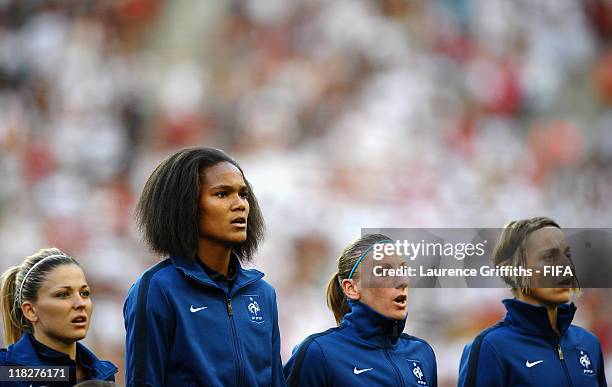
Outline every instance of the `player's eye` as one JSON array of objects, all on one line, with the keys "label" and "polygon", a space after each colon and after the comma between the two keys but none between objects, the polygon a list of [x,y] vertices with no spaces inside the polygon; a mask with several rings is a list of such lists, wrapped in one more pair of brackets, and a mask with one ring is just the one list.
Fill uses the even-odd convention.
[{"label": "player's eye", "polygon": [[545,255],[541,258],[545,261],[549,262],[554,260],[554,255],[550,253],[549,253]]}]

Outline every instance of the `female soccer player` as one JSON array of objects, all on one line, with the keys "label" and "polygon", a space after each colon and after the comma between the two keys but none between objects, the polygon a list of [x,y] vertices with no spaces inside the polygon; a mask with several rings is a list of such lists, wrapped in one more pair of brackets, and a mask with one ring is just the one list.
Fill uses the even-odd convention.
[{"label": "female soccer player", "polygon": [[285,384],[282,369],[276,299],[274,289],[262,279],[263,273],[242,268],[241,264],[250,261],[263,235],[264,222],[257,200],[239,165],[223,151],[209,148],[194,148],[180,151],[161,162],[146,182],[137,207],[137,216],[145,240],[153,251],[168,258],[146,271],[130,289],[124,307],[126,330],[126,382],[128,386],[188,386],[192,385],[227,386],[276,386]]},{"label": "female soccer player", "polygon": [[465,348],[461,359],[459,386],[601,386],[606,386],[603,357],[599,340],[591,332],[571,324],[576,308],[573,303],[569,304],[571,291],[578,291],[578,283],[575,277],[560,278],[549,284],[541,277],[535,274],[547,265],[559,265],[573,268],[570,248],[558,224],[550,218],[538,217],[510,222],[503,231],[493,251],[493,265],[498,266],[524,267],[533,270],[534,277],[507,277],[503,279],[512,289],[515,298],[503,300],[507,313],[504,320],[480,333],[472,343]]},{"label": "female soccer player", "polygon": [[[328,303],[339,326],[309,337],[297,347],[284,369],[289,386],[437,386],[436,360],[433,350],[424,340],[402,333],[407,318],[407,283],[402,277],[395,280],[373,278],[370,265],[372,260],[367,259],[375,244],[391,242],[387,236],[376,234],[364,236],[345,248],[338,260],[338,270],[330,279],[327,289]],[[397,268],[404,262],[398,257],[384,257],[380,262],[384,267]],[[365,264],[363,270],[356,270]]]},{"label": "female soccer player", "polygon": [[[83,271],[77,262],[57,248],[46,248],[25,259],[21,265],[9,269],[2,275],[1,296],[4,339],[9,348],[0,350],[0,365],[16,367],[34,367],[49,366],[45,377],[41,376],[35,380],[19,382],[9,379],[18,375],[14,372],[6,371],[0,386],[34,386],[50,384],[54,385],[72,386],[80,381],[93,379],[114,381],[114,375],[118,370],[112,363],[100,360],[90,351],[78,341],[86,336],[91,318],[92,306],[89,287]],[[64,384],[45,380],[46,376],[52,376],[47,372],[52,372],[54,377],[68,377]],[[68,372],[56,370],[52,367],[68,367]]]}]

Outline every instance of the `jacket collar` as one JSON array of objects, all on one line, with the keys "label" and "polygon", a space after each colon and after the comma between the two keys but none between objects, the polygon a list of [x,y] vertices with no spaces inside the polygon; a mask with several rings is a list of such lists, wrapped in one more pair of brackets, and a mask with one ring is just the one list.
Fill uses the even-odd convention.
[{"label": "jacket collar", "polygon": [[350,300],[349,305],[352,311],[345,315],[341,323],[348,330],[360,338],[368,342],[381,347],[395,346],[405,326],[406,319],[400,320],[396,320],[390,319],[382,315],[361,302]]},{"label": "jacket collar", "polygon": [[[188,258],[175,256],[171,256],[170,258],[175,267],[185,275],[190,278],[202,284],[224,290],[216,283],[211,279],[209,275],[205,272],[200,264],[193,258]],[[235,265],[236,271],[235,281],[232,289],[232,293],[243,287],[260,279],[265,275],[261,272],[254,269],[243,269],[238,259],[233,253],[231,257],[230,265]]]},{"label": "jacket collar", "polygon": [[[9,364],[32,366],[39,366],[53,364],[70,365],[74,363],[67,354],[55,350],[37,341],[30,332],[22,335],[18,341],[7,348],[6,361]],[[92,352],[79,342],[77,342],[77,358],[79,362],[88,372],[91,378],[102,379],[106,379],[117,372],[117,368],[111,362],[99,360]]]},{"label": "jacket collar", "polygon": [[[551,326],[546,307],[542,305],[538,306],[534,305],[515,299],[506,299],[502,301],[507,309],[505,321],[528,333],[545,336],[555,336],[556,334]],[[557,326],[561,336],[565,333],[571,324],[576,310],[574,303],[562,304],[557,307]]]}]

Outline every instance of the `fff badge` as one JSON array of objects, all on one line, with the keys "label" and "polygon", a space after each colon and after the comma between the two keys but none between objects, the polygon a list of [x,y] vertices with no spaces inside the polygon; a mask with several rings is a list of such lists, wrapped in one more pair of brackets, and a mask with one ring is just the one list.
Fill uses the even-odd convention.
[{"label": "fff badge", "polygon": [[429,386],[425,376],[423,368],[420,361],[407,359],[411,373],[412,374],[417,385],[426,387]]},{"label": "fff badge", "polygon": [[579,349],[578,360],[579,363],[582,368],[583,374],[586,375],[594,375],[594,371],[590,356],[589,355],[587,351],[582,349]]},{"label": "fff badge", "polygon": [[263,311],[260,303],[259,302],[259,295],[243,295],[243,300],[248,312],[248,315],[251,322],[258,323],[263,323],[264,321]]}]

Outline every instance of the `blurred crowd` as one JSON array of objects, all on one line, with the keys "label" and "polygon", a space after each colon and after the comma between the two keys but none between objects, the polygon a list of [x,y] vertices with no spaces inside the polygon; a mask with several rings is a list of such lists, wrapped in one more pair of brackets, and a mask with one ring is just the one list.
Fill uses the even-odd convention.
[{"label": "blurred crowd", "polygon": [[[421,1],[393,0],[237,0],[220,2],[177,0],[0,0],[0,238],[2,271],[44,246],[58,246],[82,261],[94,294],[95,315],[87,341],[100,356],[119,364],[122,374],[124,337],[122,302],[129,286],[145,268],[158,260],[141,241],[131,213],[146,179],[160,160],[179,148],[198,145],[221,147],[238,160],[255,189],[267,222],[267,239],[255,263],[277,289],[284,360],[304,337],[333,325],[332,313],[326,310],[324,288],[342,247],[358,236],[362,227],[499,227],[514,219],[547,214],[565,227],[609,227],[612,211],[612,3],[608,0],[443,0]],[[505,289],[416,289],[411,292],[408,331],[431,342],[438,356],[440,386],[454,386],[461,349],[477,332],[503,317],[500,299],[511,295]],[[577,322],[598,334],[607,357],[608,375],[612,375],[612,306],[610,289],[587,289],[578,301]]]}]

